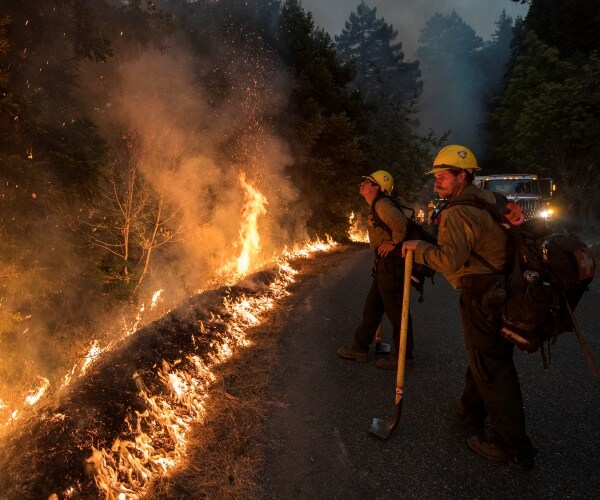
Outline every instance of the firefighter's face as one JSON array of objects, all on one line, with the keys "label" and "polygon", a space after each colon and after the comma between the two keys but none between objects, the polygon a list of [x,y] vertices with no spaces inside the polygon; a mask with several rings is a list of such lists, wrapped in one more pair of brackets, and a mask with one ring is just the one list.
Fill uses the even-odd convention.
[{"label": "firefighter's face", "polygon": [[442,170],[434,174],[434,190],[438,193],[440,198],[448,198],[456,196],[462,191],[463,185],[466,177],[464,172],[457,173],[450,170]]},{"label": "firefighter's face", "polygon": [[359,193],[364,196],[371,193],[376,192],[378,188],[378,185],[371,181],[367,179],[363,179],[359,187]]}]

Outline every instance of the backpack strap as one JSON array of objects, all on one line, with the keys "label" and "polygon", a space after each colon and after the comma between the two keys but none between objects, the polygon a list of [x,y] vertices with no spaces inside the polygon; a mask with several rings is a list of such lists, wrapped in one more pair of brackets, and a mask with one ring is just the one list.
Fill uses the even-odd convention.
[{"label": "backpack strap", "polygon": [[[391,228],[385,224],[378,214],[376,210],[376,204],[382,199],[387,199],[391,201],[405,217],[409,220],[414,220],[414,209],[400,205],[396,200],[391,197],[381,193],[376,196],[376,197],[372,203],[370,209],[370,215],[373,217],[376,227],[382,227],[391,234],[392,232]],[[412,215],[410,217],[406,215],[403,209],[407,209],[412,211]]]},{"label": "backpack strap", "polygon": [[380,199],[381,199],[385,196],[381,194],[378,194],[373,201],[370,207],[370,211],[369,212],[373,219],[376,227],[382,227],[388,231],[390,231],[390,229],[383,221],[379,216],[376,210],[376,205]]},{"label": "backpack strap", "polygon": [[[508,228],[510,223],[506,217],[501,213],[497,205],[486,201],[472,194],[467,194],[453,199],[448,202],[441,208],[440,212],[454,206],[464,205],[471,206],[485,210],[492,216],[493,220],[497,222],[504,230],[508,236],[511,243],[512,241],[512,236]],[[477,253],[478,252],[471,251],[471,255],[494,273],[499,274],[505,274],[511,271],[499,269],[494,266],[482,256]]]},{"label": "backpack strap", "polygon": [[479,254],[473,251],[471,251],[471,255],[483,264],[490,270],[495,274],[504,274],[508,271],[503,271],[499,269],[494,266],[482,256]]},{"label": "backpack strap", "polygon": [[451,200],[447,204],[444,209],[459,205],[473,206],[488,211],[494,220],[500,224],[506,229],[510,223],[506,217],[500,212],[500,210],[496,204],[488,202],[472,194],[464,195]]}]

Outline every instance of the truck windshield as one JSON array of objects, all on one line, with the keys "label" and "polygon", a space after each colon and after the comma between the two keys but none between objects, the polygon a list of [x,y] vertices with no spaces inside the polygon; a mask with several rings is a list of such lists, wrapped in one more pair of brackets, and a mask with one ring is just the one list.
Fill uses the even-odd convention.
[{"label": "truck windshield", "polygon": [[493,179],[491,180],[485,180],[483,188],[487,190],[494,191],[506,195],[539,195],[539,185],[531,179]]}]

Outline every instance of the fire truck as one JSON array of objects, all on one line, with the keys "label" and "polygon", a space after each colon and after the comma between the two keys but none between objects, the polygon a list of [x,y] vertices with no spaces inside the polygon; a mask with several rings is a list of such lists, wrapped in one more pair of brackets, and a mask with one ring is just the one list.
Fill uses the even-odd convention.
[{"label": "fire truck", "polygon": [[518,204],[525,218],[542,217],[546,219],[550,219],[556,216],[554,209],[551,204],[553,194],[555,190],[555,186],[551,178],[540,178],[534,174],[498,174],[494,175],[475,176],[474,184],[483,189],[498,192]]}]

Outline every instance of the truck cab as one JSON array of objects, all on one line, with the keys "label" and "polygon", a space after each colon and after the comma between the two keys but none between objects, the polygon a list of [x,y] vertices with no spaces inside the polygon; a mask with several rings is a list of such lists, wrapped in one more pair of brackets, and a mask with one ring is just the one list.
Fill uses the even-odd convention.
[{"label": "truck cab", "polygon": [[544,178],[540,179],[536,174],[499,174],[493,175],[476,176],[474,184],[482,189],[497,192],[518,204],[525,218],[542,217],[549,220],[554,214],[550,203],[554,189],[554,185],[551,179]]}]

